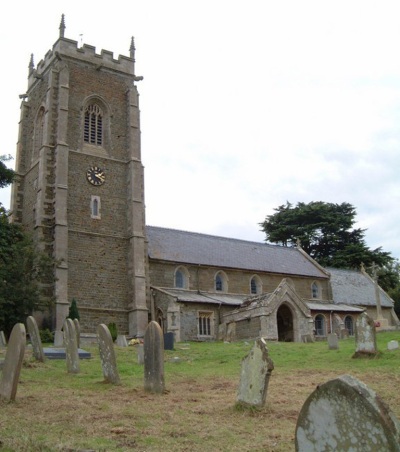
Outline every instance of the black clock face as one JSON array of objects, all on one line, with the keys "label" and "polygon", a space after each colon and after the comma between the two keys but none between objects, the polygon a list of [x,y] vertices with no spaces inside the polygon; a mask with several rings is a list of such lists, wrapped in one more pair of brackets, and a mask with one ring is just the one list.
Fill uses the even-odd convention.
[{"label": "black clock face", "polygon": [[88,169],[86,174],[88,181],[92,184],[96,186],[98,186],[104,183],[105,179],[105,175],[103,170],[96,166],[93,166]]}]

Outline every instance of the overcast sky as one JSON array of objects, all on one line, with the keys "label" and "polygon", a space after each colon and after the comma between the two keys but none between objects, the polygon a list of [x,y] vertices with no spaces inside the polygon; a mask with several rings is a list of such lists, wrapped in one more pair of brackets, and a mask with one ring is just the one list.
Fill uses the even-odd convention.
[{"label": "overcast sky", "polygon": [[[400,259],[400,49],[400,1],[248,0],[117,0],[107,3],[71,0],[63,2],[23,0],[10,5],[0,18],[0,49],[2,60],[0,92],[2,107],[0,112],[3,135],[0,144],[0,154],[16,154],[20,101],[18,95],[26,92],[29,59],[32,52],[36,65],[58,38],[61,14],[65,13],[65,37],[94,46],[99,54],[102,48],[128,57],[131,35],[136,38],[136,73],[145,77],[139,82],[142,140],[142,160],[145,166],[146,224],[262,242],[265,238],[258,225],[281,204],[316,201],[339,203],[348,202],[357,207],[357,227],[367,228],[366,241],[370,248],[380,247]],[[10,190],[1,189],[0,202],[9,207]]]}]

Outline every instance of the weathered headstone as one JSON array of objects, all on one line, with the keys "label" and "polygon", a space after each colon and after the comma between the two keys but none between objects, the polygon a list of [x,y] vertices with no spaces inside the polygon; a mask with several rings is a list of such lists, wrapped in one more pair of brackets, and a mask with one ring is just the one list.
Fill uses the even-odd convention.
[{"label": "weathered headstone", "polygon": [[163,393],[165,389],[164,374],[164,344],[163,333],[158,323],[152,320],[147,326],[144,337],[144,387],[145,391],[153,393]]},{"label": "weathered headstone", "polygon": [[389,341],[387,345],[387,349],[390,350],[394,350],[399,348],[399,342],[395,340],[391,340],[393,341]]},{"label": "weathered headstone", "polygon": [[63,328],[66,357],[67,371],[69,373],[79,373],[80,371],[79,357],[77,343],[75,324],[71,319],[67,318],[64,322]]},{"label": "weathered headstone", "polygon": [[271,373],[274,368],[274,364],[269,355],[265,340],[262,338],[258,338],[255,342],[254,346],[246,357],[242,361],[240,380],[237,396],[237,402],[251,406],[261,407],[265,405],[269,380]]},{"label": "weathered headstone", "polygon": [[77,342],[77,346],[79,350],[80,344],[80,337],[81,331],[80,324],[79,320],[75,318],[73,321],[75,327]]},{"label": "weathered headstone", "polygon": [[115,353],[114,346],[111,334],[108,328],[105,324],[100,324],[97,329],[97,333],[99,349],[100,356],[103,373],[104,378],[105,382],[115,384],[120,384],[120,379],[118,371]]},{"label": "weathered headstone", "polygon": [[25,326],[21,323],[17,323],[13,328],[10,336],[5,358],[3,366],[1,379],[0,382],[0,398],[9,401],[15,400],[20,373],[24,356],[26,343],[26,333]]},{"label": "weathered headstone", "polygon": [[135,347],[137,347],[137,356],[138,364],[140,365],[144,365],[144,346],[143,344],[139,344]]},{"label": "weathered headstone", "polygon": [[40,335],[36,320],[33,316],[28,316],[26,320],[28,333],[32,344],[33,355],[36,360],[41,362],[45,362],[45,355],[44,353]]},{"label": "weathered headstone", "polygon": [[164,350],[174,350],[174,333],[172,332],[168,332],[164,334]]},{"label": "weathered headstone", "polygon": [[383,451],[390,452],[400,452],[400,424],[394,415],[377,394],[360,381],[348,375],[344,375],[319,386],[308,398],[301,409],[297,422],[295,437],[296,452],[344,451],[365,452]]},{"label": "weathered headstone", "polygon": [[7,342],[5,336],[4,331],[0,331],[0,348],[5,348],[7,346]]},{"label": "weathered headstone", "polygon": [[377,354],[376,332],[375,327],[374,320],[364,311],[357,319],[356,324],[355,337],[356,345],[356,349],[355,354],[352,356],[356,358],[359,357],[368,356]]},{"label": "weathered headstone", "polygon": [[329,350],[338,350],[339,348],[339,343],[337,335],[334,333],[330,333],[327,337],[328,346]]},{"label": "weathered headstone", "polygon": [[128,345],[128,343],[125,335],[117,335],[116,344],[118,346],[123,347],[127,347]]}]

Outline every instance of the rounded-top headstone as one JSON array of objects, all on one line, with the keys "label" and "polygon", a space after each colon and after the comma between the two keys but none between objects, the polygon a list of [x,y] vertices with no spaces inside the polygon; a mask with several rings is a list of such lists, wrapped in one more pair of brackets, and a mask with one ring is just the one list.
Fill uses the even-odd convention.
[{"label": "rounded-top headstone", "polygon": [[386,404],[381,400],[377,394],[355,378],[348,375],[344,375],[319,386],[308,398],[304,404],[297,419],[295,442],[297,452],[344,451],[351,451],[370,452],[377,451],[396,452],[400,451],[400,425],[397,419]]}]

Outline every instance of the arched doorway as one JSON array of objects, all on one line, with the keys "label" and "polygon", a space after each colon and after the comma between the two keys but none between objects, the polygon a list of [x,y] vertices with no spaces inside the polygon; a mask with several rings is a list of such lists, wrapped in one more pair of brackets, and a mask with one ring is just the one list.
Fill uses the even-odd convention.
[{"label": "arched doorway", "polygon": [[278,339],[279,341],[290,342],[294,341],[293,320],[293,316],[290,309],[287,305],[283,304],[279,308],[277,312],[277,317]]}]

